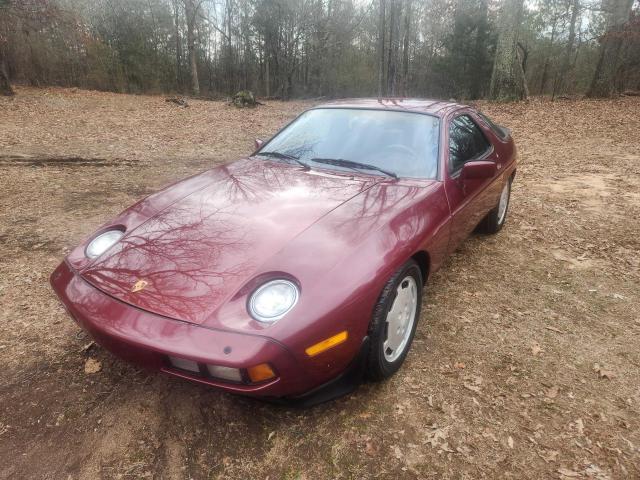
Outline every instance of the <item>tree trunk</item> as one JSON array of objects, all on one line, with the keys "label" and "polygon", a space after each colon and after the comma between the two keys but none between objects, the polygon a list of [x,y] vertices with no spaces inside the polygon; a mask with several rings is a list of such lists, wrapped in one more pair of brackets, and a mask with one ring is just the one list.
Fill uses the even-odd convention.
[{"label": "tree trunk", "polygon": [[379,25],[378,35],[379,37],[379,58],[378,81],[378,97],[382,97],[386,93],[386,89],[384,88],[385,82],[384,74],[385,60],[385,6],[386,0],[380,0]]},{"label": "tree trunk", "polygon": [[[6,66],[5,60],[5,56],[3,50],[1,42],[0,45],[0,95],[7,96],[11,96],[16,95],[11,85],[7,71]],[[0,30],[0,40],[2,37],[2,33]]]},{"label": "tree trunk", "polygon": [[601,39],[600,56],[589,91],[587,92],[587,96],[593,98],[607,98],[612,96],[616,90],[614,80],[619,67],[620,59],[620,54],[622,50],[624,40],[622,34],[625,24],[629,19],[629,17],[633,0],[603,0],[602,9],[607,12],[606,31],[605,36]]},{"label": "tree trunk", "polygon": [[390,17],[388,63],[388,69],[387,78],[388,84],[387,91],[392,96],[396,96],[399,45],[399,23],[400,9],[399,5],[400,0],[391,0],[390,13]]},{"label": "tree trunk", "polygon": [[406,97],[408,88],[409,64],[410,33],[411,17],[411,4],[412,0],[406,0],[404,16],[404,29],[403,52],[402,78],[401,95]]},{"label": "tree trunk", "polygon": [[482,73],[481,78],[477,78],[471,85],[470,92],[470,98],[475,99],[482,98],[486,90],[486,80],[488,76],[488,72],[485,66],[488,62],[487,47],[489,27],[488,26],[488,0],[480,0],[479,13],[476,36],[475,53],[475,59],[472,60],[473,70],[478,73]]},{"label": "tree trunk", "polygon": [[195,27],[197,11],[199,6],[194,4],[195,0],[185,0],[185,12],[187,23],[187,42],[191,79],[191,94],[198,96],[200,93],[197,65],[197,55],[195,43]]},{"label": "tree trunk", "polygon": [[265,87],[266,97],[268,98],[271,96],[270,91],[270,66],[269,53],[265,51]]},{"label": "tree trunk", "polygon": [[551,57],[551,53],[553,50],[553,46],[555,38],[556,32],[557,22],[557,18],[558,17],[554,16],[552,27],[549,47],[547,51],[547,56],[546,56],[541,79],[539,94],[544,94],[548,81],[548,74],[550,65]]},{"label": "tree trunk", "polygon": [[233,8],[230,0],[226,0],[226,26],[227,52],[226,56],[227,90],[229,95],[233,95],[235,88],[235,67],[232,37],[232,14]]},{"label": "tree trunk", "polygon": [[569,29],[569,34],[559,74],[557,85],[554,85],[554,90],[552,96],[552,101],[558,93],[562,94],[566,91],[568,83],[568,78],[572,65],[573,50],[575,39],[575,30],[578,12],[580,7],[579,0],[573,0]]},{"label": "tree trunk", "polygon": [[174,0],[174,26],[175,30],[176,52],[176,87],[178,91],[182,91],[183,88],[182,73],[181,65],[182,49],[180,34],[179,14],[178,3]]},{"label": "tree trunk", "polygon": [[16,95],[10,83],[6,69],[6,66],[3,58],[0,53],[0,95],[7,96],[11,96]]},{"label": "tree trunk", "polygon": [[522,96],[525,99],[529,97],[529,91],[528,86],[526,80],[526,71],[527,63],[529,52],[519,41],[517,44],[517,56],[519,68],[518,74],[521,82]]},{"label": "tree trunk", "polygon": [[497,44],[489,96],[492,100],[503,101],[512,101],[526,98],[526,80],[523,75],[522,66],[519,61],[517,51],[518,32],[523,10],[523,0],[504,0],[499,19],[498,40]]}]

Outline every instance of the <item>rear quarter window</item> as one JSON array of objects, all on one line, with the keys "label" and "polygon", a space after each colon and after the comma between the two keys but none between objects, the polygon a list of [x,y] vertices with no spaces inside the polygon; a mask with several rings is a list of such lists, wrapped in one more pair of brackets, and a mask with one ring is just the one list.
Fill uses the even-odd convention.
[{"label": "rear quarter window", "polygon": [[487,116],[485,114],[478,111],[477,114],[482,120],[500,139],[505,140],[510,136],[510,131],[506,128],[499,125],[494,122]]}]

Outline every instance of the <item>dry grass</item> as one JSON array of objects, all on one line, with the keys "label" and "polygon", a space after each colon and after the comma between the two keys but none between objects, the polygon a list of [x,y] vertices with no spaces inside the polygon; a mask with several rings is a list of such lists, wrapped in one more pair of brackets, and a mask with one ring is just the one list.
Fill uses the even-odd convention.
[{"label": "dry grass", "polygon": [[[416,340],[405,367],[390,382],[365,386],[347,398],[305,412],[275,407],[134,369],[95,347],[82,351],[89,339],[66,315],[49,288],[47,278],[67,250],[100,223],[163,184],[251,151],[254,136],[267,137],[307,104],[273,102],[256,110],[237,110],[219,103],[194,101],[184,109],[158,98],[78,91],[19,89],[16,99],[0,99],[0,366],[0,478],[534,478],[640,478],[640,298],[639,246],[640,190],[640,100],[547,102],[507,105],[484,105],[485,110],[513,130],[522,159],[514,187],[509,223],[497,237],[473,236],[430,281]],[[102,361],[102,371],[85,375],[84,362],[90,356]]]}]

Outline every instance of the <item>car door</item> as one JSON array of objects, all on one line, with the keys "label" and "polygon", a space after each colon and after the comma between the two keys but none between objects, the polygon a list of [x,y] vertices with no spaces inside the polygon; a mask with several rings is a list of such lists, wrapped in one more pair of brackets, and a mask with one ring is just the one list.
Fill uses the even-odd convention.
[{"label": "car door", "polygon": [[470,179],[462,180],[461,175],[464,165],[468,162],[480,160],[495,162],[497,160],[495,151],[491,143],[473,118],[471,112],[463,112],[455,115],[449,119],[447,128],[448,138],[448,158],[446,162],[445,177],[445,189],[451,212],[451,224],[449,248],[452,252],[471,233],[482,219],[495,204],[492,193],[493,189],[489,188],[496,178]]}]

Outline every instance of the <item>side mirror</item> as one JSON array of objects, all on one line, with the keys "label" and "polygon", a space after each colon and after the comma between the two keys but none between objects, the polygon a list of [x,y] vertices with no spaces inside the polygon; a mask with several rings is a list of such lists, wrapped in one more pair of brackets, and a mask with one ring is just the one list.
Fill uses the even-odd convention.
[{"label": "side mirror", "polygon": [[489,161],[472,161],[464,164],[460,177],[462,181],[470,179],[485,179],[494,177],[497,170],[495,162]]},{"label": "side mirror", "polygon": [[264,144],[265,143],[264,140],[256,138],[254,142],[255,148],[256,151],[260,149]]}]

